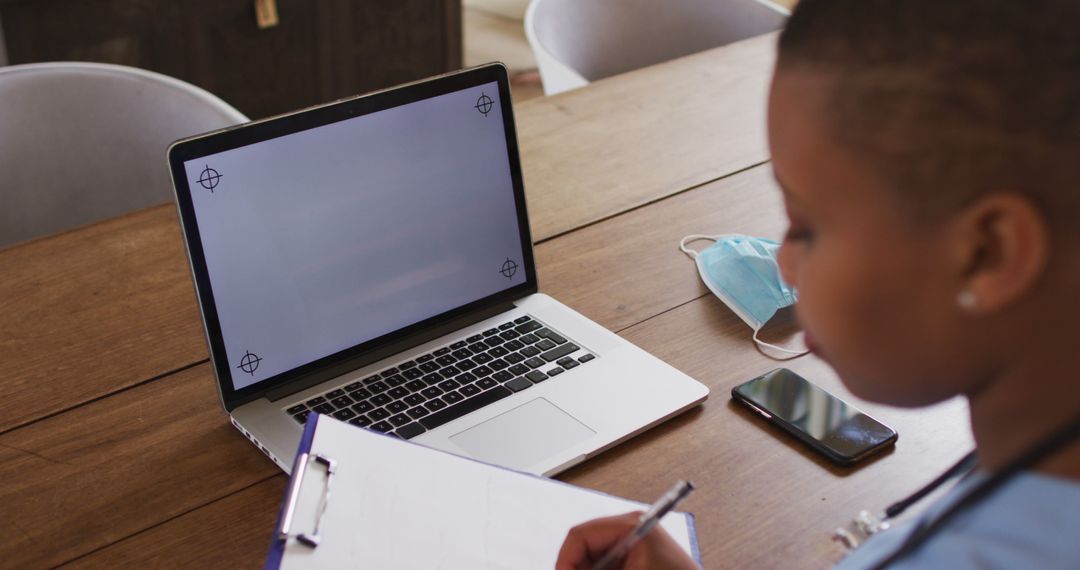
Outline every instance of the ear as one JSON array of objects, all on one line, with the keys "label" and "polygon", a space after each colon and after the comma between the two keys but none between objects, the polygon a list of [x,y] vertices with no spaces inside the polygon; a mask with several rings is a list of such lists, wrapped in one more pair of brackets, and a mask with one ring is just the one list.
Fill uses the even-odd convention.
[{"label": "ear", "polygon": [[1006,309],[1021,299],[1034,288],[1044,273],[1050,254],[1051,243],[1049,227],[1044,216],[1027,197],[1015,193],[997,193],[981,198],[967,207],[953,220],[954,261],[958,270],[958,282],[955,294],[960,308],[971,315],[988,315]]}]

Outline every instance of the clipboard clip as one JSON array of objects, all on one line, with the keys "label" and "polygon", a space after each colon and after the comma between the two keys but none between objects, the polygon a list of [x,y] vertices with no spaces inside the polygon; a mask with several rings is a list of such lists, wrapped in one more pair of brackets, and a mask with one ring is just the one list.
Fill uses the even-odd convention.
[{"label": "clipboard clip", "polygon": [[[312,455],[303,452],[298,458],[295,471],[288,492],[285,509],[277,536],[278,540],[286,540],[292,536],[299,542],[311,548],[317,547],[320,541],[319,532],[322,520],[327,508],[330,495],[330,488],[333,476],[336,469],[336,461],[321,454]],[[292,524],[303,481],[308,469],[308,463],[313,459],[315,463],[323,465],[326,470],[326,478],[314,529],[310,534],[304,533],[290,534]]]}]

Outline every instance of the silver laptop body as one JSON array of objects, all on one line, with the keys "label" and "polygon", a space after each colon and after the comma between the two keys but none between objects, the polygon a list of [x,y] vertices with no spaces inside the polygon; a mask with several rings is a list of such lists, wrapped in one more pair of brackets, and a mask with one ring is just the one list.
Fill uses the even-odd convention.
[{"label": "silver laptop body", "polygon": [[435,448],[536,474],[554,475],[705,400],[708,388],[547,295],[539,294],[505,67],[492,64],[178,141],[168,149],[180,217],[221,400],[234,425],[280,467],[289,472],[308,415],[317,413]]}]

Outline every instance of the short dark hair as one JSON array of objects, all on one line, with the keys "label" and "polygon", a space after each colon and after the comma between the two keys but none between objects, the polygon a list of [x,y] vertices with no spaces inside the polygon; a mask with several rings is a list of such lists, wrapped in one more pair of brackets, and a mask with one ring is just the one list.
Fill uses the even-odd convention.
[{"label": "short dark hair", "polygon": [[1080,86],[1080,0],[800,0],[780,38],[778,69],[808,69],[832,76],[825,110],[828,126],[840,143],[863,152],[886,182],[913,198],[917,210],[951,211],[983,193],[996,190],[1016,190],[1027,195],[1054,223],[1080,227]]}]

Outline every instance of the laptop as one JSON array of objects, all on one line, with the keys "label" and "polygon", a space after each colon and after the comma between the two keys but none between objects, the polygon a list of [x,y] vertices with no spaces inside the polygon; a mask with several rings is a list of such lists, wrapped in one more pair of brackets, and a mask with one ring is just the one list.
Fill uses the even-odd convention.
[{"label": "laptop", "polygon": [[539,290],[506,71],[502,64],[491,64],[177,141],[167,150],[180,219],[221,401],[234,426],[277,464],[288,472],[308,414],[319,413],[367,429],[506,467],[546,475],[556,474],[705,400],[708,388]]}]

